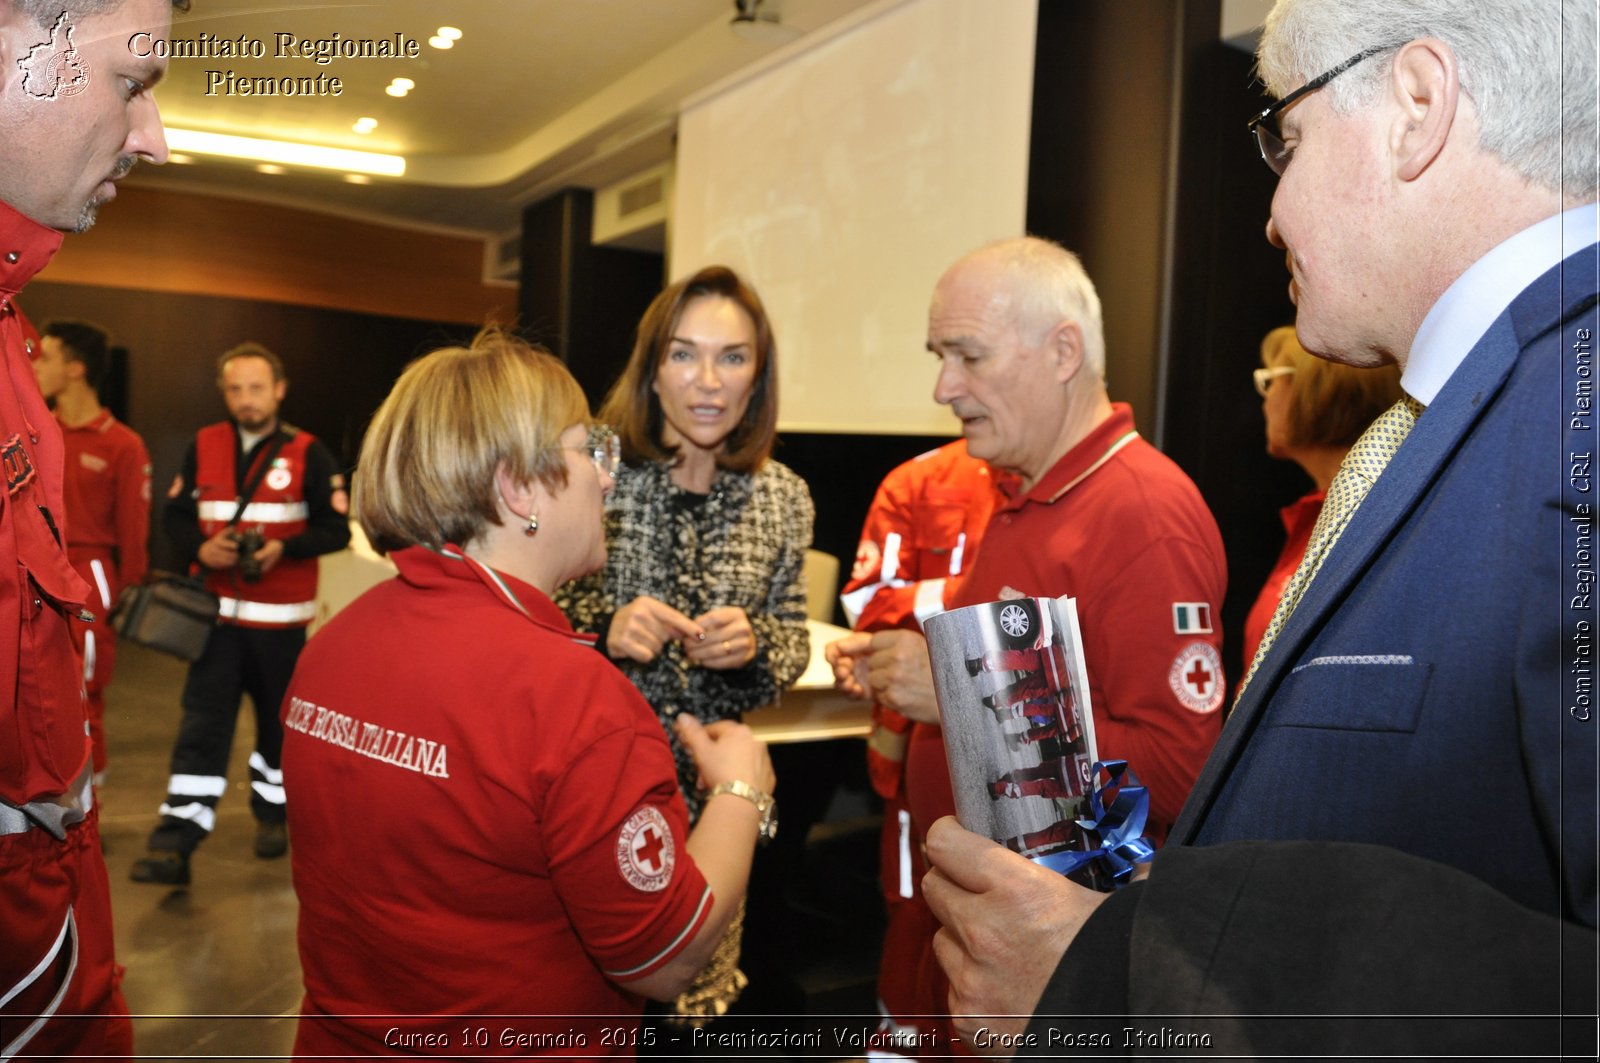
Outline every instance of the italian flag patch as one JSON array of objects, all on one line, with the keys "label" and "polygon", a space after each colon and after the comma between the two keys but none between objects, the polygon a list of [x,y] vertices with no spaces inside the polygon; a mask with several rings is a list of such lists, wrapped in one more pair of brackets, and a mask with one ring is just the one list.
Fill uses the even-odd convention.
[{"label": "italian flag patch", "polygon": [[1172,607],[1173,611],[1174,632],[1179,635],[1194,634],[1209,634],[1213,632],[1211,616],[1211,606],[1207,603],[1190,603],[1174,603]]}]

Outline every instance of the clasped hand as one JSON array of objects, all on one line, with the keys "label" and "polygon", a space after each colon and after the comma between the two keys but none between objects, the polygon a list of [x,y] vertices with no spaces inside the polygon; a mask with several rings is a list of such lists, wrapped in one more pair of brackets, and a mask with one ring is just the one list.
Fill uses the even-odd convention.
[{"label": "clasped hand", "polygon": [[[216,571],[226,570],[238,565],[240,558],[239,544],[234,538],[234,529],[230,526],[204,541],[197,552],[197,559],[205,568]],[[268,539],[254,555],[263,574],[271,571],[284,555],[284,544],[282,540]]]},{"label": "clasped hand", "polygon": [[833,669],[837,688],[857,699],[874,701],[914,721],[937,724],[939,720],[926,641],[919,632],[894,629],[869,633],[858,633],[836,641],[825,647],[825,657]]},{"label": "clasped hand", "polygon": [[674,719],[674,730],[694,761],[699,774],[698,782],[701,789],[708,790],[723,782],[742,781],[768,794],[775,792],[776,778],[766,744],[756,737],[748,726],[733,720],[724,720],[703,724],[690,714],[684,712]]},{"label": "clasped hand", "polygon": [[725,606],[712,609],[693,619],[656,598],[640,596],[615,612],[607,637],[606,649],[609,656],[648,663],[658,657],[669,642],[676,641],[683,645],[686,658],[693,663],[716,671],[743,667],[755,659],[757,648],[755,632],[745,611],[739,606]]}]

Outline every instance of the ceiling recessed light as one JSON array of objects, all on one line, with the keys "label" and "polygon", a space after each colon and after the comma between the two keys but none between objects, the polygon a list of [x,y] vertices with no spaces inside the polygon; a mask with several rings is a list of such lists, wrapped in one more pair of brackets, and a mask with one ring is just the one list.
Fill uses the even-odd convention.
[{"label": "ceiling recessed light", "polygon": [[379,124],[375,118],[364,116],[357,119],[351,128],[356,132],[362,134],[370,133]]},{"label": "ceiling recessed light", "polygon": [[436,49],[446,50],[453,47],[454,40],[440,35],[435,35],[429,39],[429,44]]},{"label": "ceiling recessed light", "polygon": [[415,88],[415,82],[409,78],[401,77],[392,78],[391,84],[405,90],[409,90]]},{"label": "ceiling recessed light", "polygon": [[398,98],[402,98],[406,96],[410,90],[397,84],[391,84],[384,89],[387,95]]},{"label": "ceiling recessed light", "polygon": [[274,175],[286,173],[285,167],[279,165],[267,163],[257,164],[255,168],[260,173]]},{"label": "ceiling recessed light", "polygon": [[437,36],[453,41],[462,39],[462,31],[456,27],[448,26],[440,26],[437,31]]},{"label": "ceiling recessed light", "polygon": [[166,130],[166,139],[173,150],[201,156],[218,156],[264,163],[332,170],[342,173],[359,172],[388,176],[402,176],[406,170],[406,160],[402,156],[324,147],[291,142],[210,133],[169,126]]},{"label": "ceiling recessed light", "polygon": [[367,185],[371,183],[371,179],[368,175],[351,173],[344,175],[343,180],[348,183],[360,185]]}]

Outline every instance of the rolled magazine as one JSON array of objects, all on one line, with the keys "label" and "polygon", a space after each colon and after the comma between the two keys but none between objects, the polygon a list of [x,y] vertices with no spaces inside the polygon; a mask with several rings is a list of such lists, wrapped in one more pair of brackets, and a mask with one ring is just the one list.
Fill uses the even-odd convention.
[{"label": "rolled magazine", "polygon": [[[958,818],[966,829],[989,837],[1029,859],[1062,872],[1091,889],[1110,890],[1149,849],[1141,837],[1147,798],[1118,762],[1102,766],[1098,760],[1088,682],[1074,598],[1016,598],[949,610],[924,622]],[[1096,789],[1102,771],[1110,774],[1110,783]]]}]

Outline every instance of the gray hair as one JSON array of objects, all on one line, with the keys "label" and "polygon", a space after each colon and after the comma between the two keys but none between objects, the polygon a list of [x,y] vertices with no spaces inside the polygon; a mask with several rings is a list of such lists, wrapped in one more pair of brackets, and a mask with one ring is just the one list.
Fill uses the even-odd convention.
[{"label": "gray hair", "polygon": [[[1475,105],[1482,147],[1529,181],[1581,200],[1594,196],[1600,181],[1600,160],[1597,156],[1597,78],[1595,0],[1279,0],[1267,17],[1258,54],[1259,74],[1271,92],[1279,97],[1368,47],[1383,45],[1399,46],[1426,36],[1445,42],[1457,56],[1462,89]],[[1334,79],[1322,92],[1335,112],[1347,114],[1374,101],[1390,69],[1382,56],[1374,56]]]},{"label": "gray hair", "polygon": [[1105,380],[1105,347],[1101,303],[1094,285],[1077,255],[1054,242],[1040,237],[1025,236],[998,241],[982,248],[974,254],[990,259],[1017,282],[1019,330],[1032,329],[1034,342],[1038,342],[1064,319],[1076,323],[1082,333],[1084,361],[1101,381]]}]

